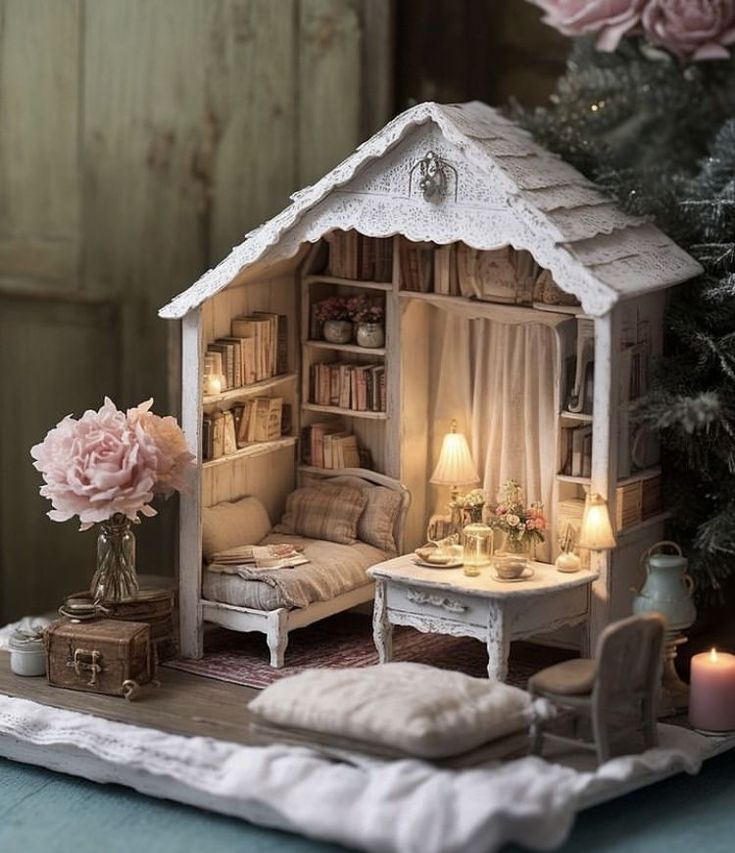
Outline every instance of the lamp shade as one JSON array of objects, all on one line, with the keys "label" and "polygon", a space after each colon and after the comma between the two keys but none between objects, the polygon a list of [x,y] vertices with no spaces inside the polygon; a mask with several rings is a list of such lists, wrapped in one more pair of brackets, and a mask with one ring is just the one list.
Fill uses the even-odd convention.
[{"label": "lamp shade", "polygon": [[600,494],[594,493],[588,497],[582,519],[578,547],[595,551],[609,550],[616,546],[616,541],[613,531],[607,502]]},{"label": "lamp shade", "polygon": [[430,479],[431,483],[438,485],[447,485],[452,486],[479,482],[480,478],[476,467],[471,455],[467,441],[464,435],[455,431],[444,434],[438,462]]}]

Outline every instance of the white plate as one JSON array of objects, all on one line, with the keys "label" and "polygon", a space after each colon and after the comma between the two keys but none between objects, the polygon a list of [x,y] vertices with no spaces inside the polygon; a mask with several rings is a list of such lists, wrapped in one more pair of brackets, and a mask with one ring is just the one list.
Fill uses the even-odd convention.
[{"label": "white plate", "polygon": [[516,583],[526,581],[534,577],[535,573],[534,569],[531,567],[527,567],[519,577],[511,578],[502,578],[494,569],[493,574],[493,578],[497,581],[503,583]]},{"label": "white plate", "polygon": [[451,569],[461,567],[463,563],[461,559],[456,559],[446,563],[434,563],[423,560],[417,556],[414,556],[413,560],[415,564],[424,567],[435,569]]}]

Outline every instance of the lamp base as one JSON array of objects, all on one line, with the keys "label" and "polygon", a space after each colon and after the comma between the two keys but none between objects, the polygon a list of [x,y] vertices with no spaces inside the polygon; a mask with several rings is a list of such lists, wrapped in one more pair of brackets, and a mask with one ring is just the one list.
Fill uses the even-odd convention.
[{"label": "lamp base", "polygon": [[678,647],[687,642],[687,637],[679,631],[667,630],[665,635],[664,660],[658,714],[659,718],[674,716],[687,710],[689,703],[689,686],[679,678],[675,665]]}]

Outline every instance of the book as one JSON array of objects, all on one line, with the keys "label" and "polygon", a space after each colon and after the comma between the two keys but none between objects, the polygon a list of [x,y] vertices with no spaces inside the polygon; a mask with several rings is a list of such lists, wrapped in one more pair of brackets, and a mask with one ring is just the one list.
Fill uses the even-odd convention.
[{"label": "book", "polygon": [[354,434],[350,434],[339,439],[336,444],[336,463],[334,467],[341,468],[345,468],[360,467],[360,458],[357,438]]},{"label": "book", "polygon": [[331,469],[341,467],[337,462],[337,455],[335,451],[335,445],[337,445],[340,439],[344,438],[349,435],[349,432],[343,431],[344,432],[326,433],[323,439],[323,466],[327,469]]},{"label": "book", "polygon": [[374,255],[374,277],[377,282],[391,282],[393,274],[393,237],[386,238],[372,238]]},{"label": "book", "polygon": [[234,382],[234,345],[215,341],[209,344],[207,350],[210,353],[217,352],[221,354],[222,364],[222,372],[221,374],[224,378],[224,384],[222,390],[229,390],[235,387]]},{"label": "book", "polygon": [[[586,425],[574,428],[572,438],[572,458],[571,475],[577,477],[590,476],[584,473],[586,468],[591,465],[591,451],[592,425]],[[586,453],[589,453],[589,463],[587,462]]]},{"label": "book", "polygon": [[254,410],[252,416],[254,420],[254,441],[258,442],[275,440],[281,436],[282,397],[258,397],[254,399]]},{"label": "book", "polygon": [[433,244],[424,242],[415,242],[403,238],[401,243],[400,258],[401,286],[403,290],[426,293],[433,291],[433,272],[434,262],[433,255],[434,249]]},{"label": "book", "polygon": [[203,460],[208,460],[213,458],[213,443],[212,418],[208,415],[204,415],[202,422],[202,456]]},{"label": "book", "polygon": [[223,337],[217,339],[214,343],[232,346],[233,358],[233,388],[237,388],[242,387],[244,383],[243,374],[242,349],[241,344],[242,339],[230,337]]},{"label": "book", "polygon": [[229,410],[222,412],[223,416],[222,420],[223,424],[223,455],[228,455],[236,452],[237,448],[238,450],[233,412]]},{"label": "book", "polygon": [[212,450],[211,459],[218,459],[224,455],[224,414],[221,412],[217,412],[212,415]]}]

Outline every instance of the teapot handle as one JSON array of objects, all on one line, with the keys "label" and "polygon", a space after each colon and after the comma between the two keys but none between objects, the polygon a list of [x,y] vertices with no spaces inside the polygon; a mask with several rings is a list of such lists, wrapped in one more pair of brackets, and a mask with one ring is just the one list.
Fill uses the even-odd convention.
[{"label": "teapot handle", "polygon": [[683,576],[684,581],[688,589],[690,597],[693,595],[695,587],[695,582],[692,576],[687,573],[686,572]]},{"label": "teapot handle", "polygon": [[646,569],[646,573],[648,573],[648,559],[656,550],[664,547],[669,546],[676,550],[679,556],[684,556],[681,548],[676,542],[669,540],[663,540],[657,543],[656,543],[641,555],[639,566]]}]

